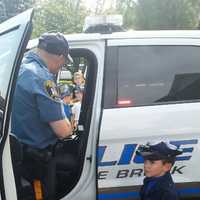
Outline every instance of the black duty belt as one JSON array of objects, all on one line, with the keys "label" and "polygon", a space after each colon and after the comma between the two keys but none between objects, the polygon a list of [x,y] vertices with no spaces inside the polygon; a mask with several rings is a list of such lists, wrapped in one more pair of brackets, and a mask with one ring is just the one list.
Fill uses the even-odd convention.
[{"label": "black duty belt", "polygon": [[27,145],[28,144],[23,144],[23,152],[25,157],[29,157],[28,158],[36,161],[47,162],[53,157],[53,147],[49,146],[47,148],[41,149]]}]

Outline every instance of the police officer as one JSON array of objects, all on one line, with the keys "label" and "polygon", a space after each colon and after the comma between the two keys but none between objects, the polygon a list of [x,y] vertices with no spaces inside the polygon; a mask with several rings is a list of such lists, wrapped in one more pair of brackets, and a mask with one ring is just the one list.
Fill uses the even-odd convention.
[{"label": "police officer", "polygon": [[183,152],[175,146],[164,142],[160,142],[156,144],[154,144],[140,145],[137,150],[136,153],[144,158],[144,172],[146,177],[145,177],[143,185],[141,188],[140,193],[141,200],[179,200],[178,195],[173,181],[171,176],[170,171],[175,161],[176,156],[181,154]]},{"label": "police officer", "polygon": [[59,33],[47,33],[42,35],[39,39],[38,49],[37,49],[36,53],[32,52],[28,53],[23,59],[18,78],[14,98],[12,114],[12,131],[22,143],[28,144],[28,145],[42,149],[47,147],[48,145],[55,144],[58,138],[64,138],[69,136],[72,132],[70,124],[64,113],[62,102],[56,88],[55,75],[67,59],[69,49],[68,44],[64,36]]},{"label": "police officer", "polygon": [[[58,139],[66,138],[72,134],[72,130],[71,125],[64,112],[63,104],[58,93],[55,80],[56,76],[55,75],[66,61],[69,54],[69,47],[67,41],[61,33],[46,33],[40,36],[36,52],[29,52],[24,58],[20,69],[15,91],[14,96],[12,115],[12,132],[25,147],[25,151],[29,150],[36,153],[33,159],[38,160],[37,153],[42,156],[41,152],[47,152],[44,150],[51,150],[56,143]],[[43,156],[45,160],[49,156]],[[34,161],[30,165],[36,164]]]}]

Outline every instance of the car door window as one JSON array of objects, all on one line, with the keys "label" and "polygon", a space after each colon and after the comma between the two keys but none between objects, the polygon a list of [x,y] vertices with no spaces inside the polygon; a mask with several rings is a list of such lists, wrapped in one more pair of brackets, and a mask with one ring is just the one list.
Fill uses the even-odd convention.
[{"label": "car door window", "polygon": [[[7,91],[9,85],[10,77],[12,72],[13,66],[14,61],[15,63],[15,59],[17,52],[18,48],[21,38],[22,37],[18,37],[21,35],[21,31],[19,31],[19,27],[21,26],[17,26],[13,28],[4,32],[0,33],[0,65],[1,63],[0,72],[0,128],[2,124],[3,114],[3,113],[5,109],[5,102]],[[2,129],[0,133],[1,135],[2,133]]]},{"label": "car door window", "polygon": [[143,45],[139,46],[131,46],[109,47],[108,51],[109,55],[106,62],[107,67],[106,72],[106,82],[104,103],[106,108],[115,107],[122,107],[139,106],[163,104],[182,102],[192,102],[200,100],[200,94],[199,90],[200,80],[200,70],[199,66],[200,62],[199,55],[200,48],[196,46],[183,45],[179,46],[171,45],[152,45],[146,46]]},{"label": "car door window", "polygon": [[24,35],[24,32],[28,26],[27,25],[28,20],[30,16],[31,11],[28,11],[23,14],[22,14],[15,18],[11,18],[11,19],[1,24],[0,25],[0,78],[0,137],[2,134],[2,125],[3,117],[5,110],[7,94],[10,82],[11,75],[13,70],[13,65],[14,67],[17,62],[19,57],[20,50],[19,52],[19,47],[22,47],[22,39]]},{"label": "car door window", "polygon": [[6,94],[7,86],[8,88],[9,79],[12,68],[13,58],[14,60],[16,52],[12,49],[16,49],[17,51],[16,44],[16,38],[17,30],[13,31],[0,35],[0,45],[1,43],[0,52],[0,61],[1,65],[0,70],[0,93],[2,98],[5,98]]}]

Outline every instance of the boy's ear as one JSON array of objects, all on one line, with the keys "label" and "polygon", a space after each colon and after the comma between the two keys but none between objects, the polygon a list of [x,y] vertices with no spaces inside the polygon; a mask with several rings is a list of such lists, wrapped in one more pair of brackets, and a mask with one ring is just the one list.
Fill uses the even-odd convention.
[{"label": "boy's ear", "polygon": [[167,162],[165,163],[164,164],[164,169],[166,172],[171,170],[172,164]]}]

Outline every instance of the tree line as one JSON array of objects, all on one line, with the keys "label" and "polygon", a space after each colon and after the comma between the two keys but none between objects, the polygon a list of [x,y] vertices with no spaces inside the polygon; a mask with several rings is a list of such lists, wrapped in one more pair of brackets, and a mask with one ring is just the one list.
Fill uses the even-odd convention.
[{"label": "tree line", "polygon": [[200,0],[128,0],[111,0],[111,6],[105,9],[104,6],[107,0],[97,0],[96,8],[90,10],[85,7],[83,0],[12,0],[0,0],[0,22],[1,22],[29,8],[34,7],[35,11],[33,22],[33,33],[32,37],[37,37],[42,33],[48,31],[58,31],[64,33],[77,33],[82,32],[85,16],[98,14],[102,15],[111,14],[121,14],[123,17],[123,26],[125,29],[144,30],[157,30],[180,29],[198,29],[200,20]]}]

